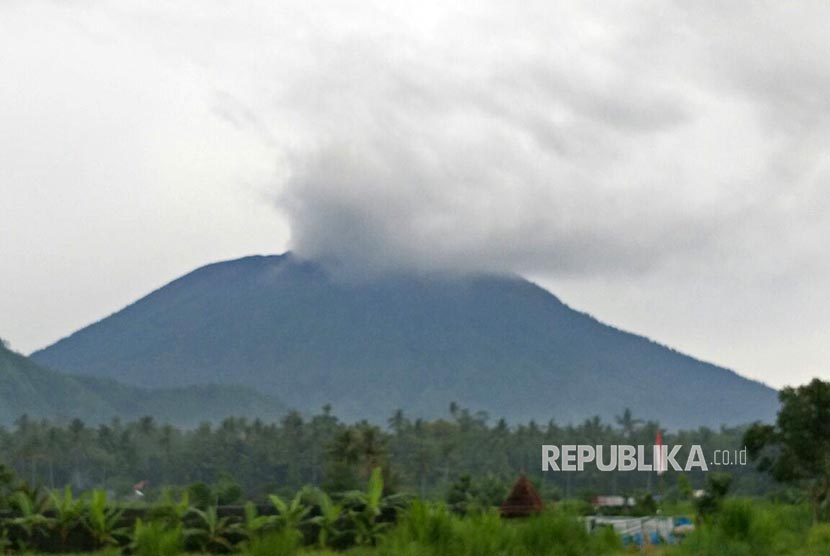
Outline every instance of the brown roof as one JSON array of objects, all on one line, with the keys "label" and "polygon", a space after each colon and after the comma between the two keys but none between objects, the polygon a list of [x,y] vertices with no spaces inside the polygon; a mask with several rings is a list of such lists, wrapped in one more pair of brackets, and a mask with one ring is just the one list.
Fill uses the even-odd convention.
[{"label": "brown roof", "polygon": [[518,517],[524,517],[538,513],[543,509],[543,503],[536,490],[525,475],[521,475],[512,488],[508,496],[501,506],[500,509],[502,516],[507,518]]}]

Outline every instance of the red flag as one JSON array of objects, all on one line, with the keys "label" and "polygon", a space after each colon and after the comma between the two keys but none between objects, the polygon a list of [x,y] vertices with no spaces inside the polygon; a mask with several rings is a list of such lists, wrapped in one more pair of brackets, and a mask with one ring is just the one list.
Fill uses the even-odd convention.
[{"label": "red flag", "polygon": [[661,433],[659,427],[656,432],[655,445],[655,455],[654,468],[657,472],[658,476],[666,471],[666,462],[664,457],[663,448],[663,442]]}]

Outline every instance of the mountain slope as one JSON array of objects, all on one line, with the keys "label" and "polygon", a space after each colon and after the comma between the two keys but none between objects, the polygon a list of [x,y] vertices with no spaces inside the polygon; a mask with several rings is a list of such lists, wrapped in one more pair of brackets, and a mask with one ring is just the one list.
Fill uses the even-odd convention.
[{"label": "mountain slope", "polygon": [[112,315],[33,355],[34,360],[73,373],[112,378],[137,385],[168,387],[205,383],[244,384],[278,396],[293,408],[313,409],[332,402],[337,413],[348,418],[385,419],[396,407],[423,416],[443,414],[451,401],[513,420],[577,420],[597,414],[608,418],[629,407],[639,416],[657,419],[671,427],[740,423],[773,417],[778,403],[774,390],[719,367],[699,361],[638,336],[623,332],[569,308],[550,293],[521,278],[485,275],[461,278],[400,275],[359,282],[336,281],[320,267],[289,255],[251,257],[204,266]]},{"label": "mountain slope", "polygon": [[196,385],[178,389],[149,389],[123,385],[111,379],[71,376],[42,367],[29,359],[0,345],[0,425],[9,425],[24,414],[34,417],[63,421],[79,418],[90,423],[102,423],[116,416],[125,419],[134,419],[150,414],[158,420],[184,426],[193,426],[203,421],[217,421],[228,416],[239,416],[276,418],[284,412],[284,406],[271,398],[241,386]]}]

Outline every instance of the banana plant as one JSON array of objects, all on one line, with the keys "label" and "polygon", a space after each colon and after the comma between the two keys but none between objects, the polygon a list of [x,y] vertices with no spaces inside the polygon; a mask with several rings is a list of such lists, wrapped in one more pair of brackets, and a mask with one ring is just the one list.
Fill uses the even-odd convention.
[{"label": "banana plant", "polygon": [[275,494],[268,497],[278,513],[274,518],[274,523],[278,529],[289,529],[298,530],[303,521],[310,509],[304,505],[302,500],[303,492],[299,491],[291,501],[287,502]]},{"label": "banana plant", "polygon": [[323,490],[311,489],[309,491],[319,508],[320,514],[309,520],[310,522],[318,527],[318,535],[317,540],[319,548],[324,550],[329,548],[329,542],[338,536],[341,532],[335,527],[340,519],[343,511],[343,506],[334,503],[330,497]]},{"label": "banana plant", "polygon": [[40,495],[39,490],[30,490],[23,488],[13,493],[10,499],[11,506],[16,512],[16,516],[9,520],[9,524],[21,531],[22,535],[18,541],[21,551],[25,551],[28,545],[32,543],[36,535],[49,527],[52,521],[43,514],[48,508],[48,499]]},{"label": "banana plant", "polygon": [[365,492],[355,491],[347,494],[346,499],[350,508],[348,514],[352,525],[352,529],[357,545],[374,546],[388,524],[383,522],[379,521],[382,511],[381,505],[384,485],[381,468],[376,466],[372,472]]},{"label": "banana plant", "polygon": [[12,544],[8,536],[8,531],[4,526],[0,530],[0,554],[6,554],[6,550],[11,547]]},{"label": "banana plant", "polygon": [[18,480],[13,470],[4,464],[0,462],[0,510],[7,509],[10,495],[18,488]]},{"label": "banana plant", "polygon": [[200,526],[186,529],[184,533],[185,537],[189,539],[194,539],[201,551],[209,553],[216,551],[233,551],[233,545],[229,538],[235,529],[228,517],[219,517],[216,506],[210,506],[205,510],[201,510],[197,508],[192,508],[189,512],[198,518]]},{"label": "banana plant", "polygon": [[98,549],[118,545],[121,538],[125,537],[128,531],[125,527],[120,527],[123,510],[109,506],[106,492],[102,490],[93,490],[83,520],[85,526],[93,538]]},{"label": "banana plant", "polygon": [[61,546],[62,550],[66,551],[68,538],[72,530],[82,522],[85,504],[85,496],[74,498],[70,485],[66,487],[61,495],[56,490],[50,493],[51,501],[54,512],[54,516],[50,525],[53,530],[57,532],[61,540]]},{"label": "banana plant", "polygon": [[175,527],[183,523],[186,516],[190,513],[191,509],[189,493],[185,490],[180,498],[177,502],[171,494],[169,489],[165,488],[162,493],[160,502],[151,514],[152,519],[164,521],[170,527]]},{"label": "banana plant", "polygon": [[256,505],[250,501],[245,504],[243,518],[242,522],[234,524],[234,530],[248,540],[255,538],[266,529],[267,529],[273,516],[263,516],[259,515]]}]

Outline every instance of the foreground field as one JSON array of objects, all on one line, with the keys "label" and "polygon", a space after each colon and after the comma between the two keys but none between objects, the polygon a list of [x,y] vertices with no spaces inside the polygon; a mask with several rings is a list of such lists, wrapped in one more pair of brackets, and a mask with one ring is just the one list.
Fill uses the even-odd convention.
[{"label": "foreground field", "polygon": [[[430,501],[385,491],[382,468],[373,469],[363,489],[331,493],[306,486],[290,498],[269,495],[268,504],[220,507],[208,501],[191,501],[189,489],[176,498],[166,492],[154,501],[115,502],[102,489],[75,496],[69,488],[59,492],[30,487],[5,470],[0,477],[0,554],[123,554],[131,556],[177,556],[183,554],[238,554],[246,556],[286,556],[343,554],[350,556],[614,556],[622,554],[669,556],[830,556],[830,523],[815,524],[813,508],[804,503],[785,503],[725,496],[728,480],[712,475],[708,493],[694,504],[654,506],[654,512],[688,510],[697,526],[683,536],[671,529],[662,536],[627,534],[585,518],[591,506],[585,503],[548,503],[546,510],[521,518],[505,519],[497,508],[473,502],[459,503],[460,495],[470,495],[462,487],[447,496],[454,503]],[[721,483],[724,496],[713,496]],[[529,484],[523,477],[517,484]]]},{"label": "foreground field", "polygon": [[[375,522],[375,529],[359,532],[358,544],[344,549],[324,546],[338,541],[321,536],[322,527],[316,530],[317,538],[310,538],[288,524],[280,528],[249,533],[239,544],[225,545],[230,533],[221,529],[226,524],[214,523],[214,530],[194,533],[201,538],[216,543],[213,549],[192,552],[196,554],[219,554],[234,553],[246,556],[611,556],[638,554],[661,556],[830,556],[830,524],[812,525],[808,509],[804,506],[765,503],[741,499],[730,499],[677,546],[624,546],[623,541],[610,527],[589,535],[579,517],[564,510],[552,509],[534,517],[518,520],[503,520],[494,509],[462,517],[455,515],[444,505],[416,501],[404,510],[396,524],[385,526]],[[184,554],[188,537],[195,532],[159,520],[148,524],[138,524],[126,544],[94,552],[100,556],[131,554],[138,556],[173,556]]]}]

